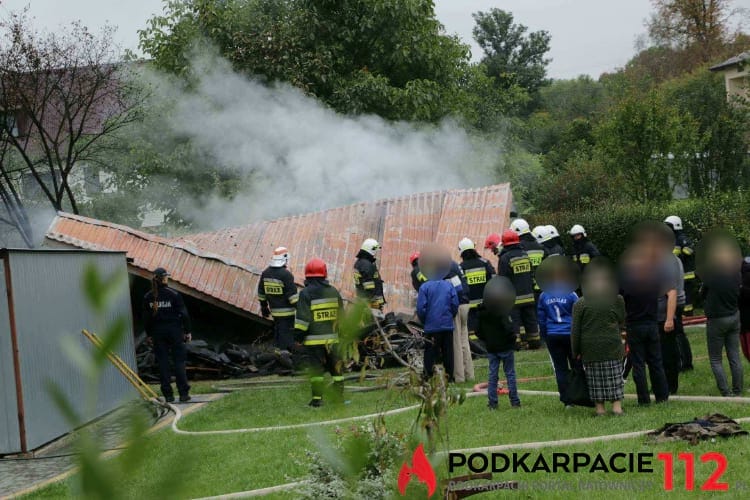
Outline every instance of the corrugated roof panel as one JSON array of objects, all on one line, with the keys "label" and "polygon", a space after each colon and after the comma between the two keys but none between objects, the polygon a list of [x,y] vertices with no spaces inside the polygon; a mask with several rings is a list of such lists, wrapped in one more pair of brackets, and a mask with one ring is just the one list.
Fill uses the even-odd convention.
[{"label": "corrugated roof panel", "polygon": [[178,283],[255,315],[260,314],[256,291],[260,271],[266,267],[276,246],[287,246],[291,254],[290,268],[299,283],[303,282],[304,263],[315,256],[325,260],[329,268],[329,278],[347,299],[353,297],[352,267],[361,242],[369,236],[378,239],[383,247],[378,265],[386,284],[385,291],[389,309],[407,312],[413,311],[413,296],[411,289],[409,256],[427,243],[438,242],[447,246],[458,260],[457,243],[464,235],[474,239],[480,249],[487,234],[507,228],[512,198],[509,184],[503,184],[482,188],[417,194],[393,199],[358,204],[215,231],[194,234],[174,239],[165,239],[122,226],[61,213],[55,220],[48,233],[49,238],[81,247],[127,251],[137,267],[151,271],[160,266],[168,269]]}]

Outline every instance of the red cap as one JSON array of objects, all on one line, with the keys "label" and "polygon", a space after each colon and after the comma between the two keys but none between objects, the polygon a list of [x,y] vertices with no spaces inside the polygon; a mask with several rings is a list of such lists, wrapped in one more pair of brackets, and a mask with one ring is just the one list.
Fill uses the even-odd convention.
[{"label": "red cap", "polygon": [[314,258],[307,263],[305,267],[305,278],[327,278],[327,267],[326,263],[322,259]]},{"label": "red cap", "polygon": [[508,246],[518,244],[520,243],[519,235],[515,230],[507,229],[502,234],[502,246]]},{"label": "red cap", "polygon": [[412,254],[409,259],[411,264],[414,265],[414,262],[419,259],[420,255],[420,252],[418,251]]},{"label": "red cap", "polygon": [[487,249],[493,249],[497,248],[500,244],[501,240],[501,236],[497,233],[493,233],[488,236],[485,241],[484,248]]}]

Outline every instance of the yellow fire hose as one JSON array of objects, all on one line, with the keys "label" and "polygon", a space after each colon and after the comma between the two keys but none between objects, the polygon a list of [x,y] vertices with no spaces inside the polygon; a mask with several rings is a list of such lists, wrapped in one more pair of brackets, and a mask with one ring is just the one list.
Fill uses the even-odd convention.
[{"label": "yellow fire hose", "polygon": [[[127,380],[131,383],[145,401],[158,400],[158,396],[154,390],[147,384],[114,352],[108,351],[106,354],[109,360]],[[104,345],[101,339],[95,334],[83,328],[82,333],[98,349],[104,349]]]}]

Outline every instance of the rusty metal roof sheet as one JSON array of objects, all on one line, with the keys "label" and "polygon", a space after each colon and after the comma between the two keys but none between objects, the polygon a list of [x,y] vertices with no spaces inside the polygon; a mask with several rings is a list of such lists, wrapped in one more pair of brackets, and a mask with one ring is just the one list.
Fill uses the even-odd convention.
[{"label": "rusty metal roof sheet", "polygon": [[165,267],[182,290],[256,316],[260,313],[256,293],[259,274],[267,265],[276,246],[289,247],[292,258],[290,269],[301,283],[305,261],[315,257],[323,258],[328,264],[330,281],[348,298],[353,298],[352,265],[362,242],[367,237],[377,238],[383,248],[378,264],[384,281],[389,310],[412,312],[414,295],[411,285],[409,255],[427,243],[438,242],[453,250],[454,258],[458,259],[457,243],[463,236],[477,240],[479,252],[487,234],[500,231],[507,226],[513,197],[508,183],[488,187],[417,194],[404,197],[359,204],[177,238],[166,239],[119,225],[64,213],[58,214],[47,233],[47,238],[81,248],[125,251],[133,261],[131,268],[151,272],[158,267]]},{"label": "rusty metal roof sheet", "polygon": [[189,247],[186,243],[166,239],[124,226],[61,212],[56,217],[45,235],[49,239],[80,248],[95,250],[123,250],[132,261],[129,265],[130,270],[147,278],[158,267],[164,267],[169,270],[173,284],[179,290],[243,315],[249,314],[260,317],[260,309],[256,299],[259,271],[249,266],[234,262],[227,257]]},{"label": "rusty metal roof sheet", "polygon": [[330,280],[346,298],[353,298],[352,268],[355,256],[365,238],[377,238],[383,247],[378,264],[385,283],[385,292],[389,310],[412,312],[414,295],[411,288],[409,255],[427,243],[438,242],[453,250],[454,258],[458,259],[457,242],[464,237],[475,239],[481,253],[483,240],[490,232],[499,232],[508,226],[512,197],[509,183],[480,188],[423,193],[404,197],[359,204],[216,231],[190,235],[176,240],[202,252],[214,252],[241,264],[261,269],[267,265],[275,247],[282,246],[289,248],[292,258],[290,269],[301,282],[305,262],[313,257],[322,258],[328,264]]}]

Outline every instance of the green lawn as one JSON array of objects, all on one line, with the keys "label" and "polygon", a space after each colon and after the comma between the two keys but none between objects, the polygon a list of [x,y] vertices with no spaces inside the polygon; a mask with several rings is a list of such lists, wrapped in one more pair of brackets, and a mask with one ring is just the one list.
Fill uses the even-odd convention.
[{"label": "green lawn", "polygon": [[[131,498],[152,498],[152,486],[163,473],[181,474],[183,490],[177,496],[187,498],[215,495],[276,485],[297,479],[304,475],[304,451],[313,447],[311,436],[315,433],[332,434],[335,426],[317,426],[312,428],[214,436],[179,436],[166,429],[148,438],[146,458],[139,474],[134,474],[121,487]],[[523,409],[511,410],[506,399],[501,399],[501,410],[491,413],[486,410],[486,397],[474,397],[450,411],[447,428],[448,447],[454,449],[604,435],[655,428],[666,422],[689,420],[697,416],[717,412],[734,417],[750,416],[750,405],[735,403],[702,403],[673,401],[663,405],[639,409],[632,400],[625,400],[626,417],[593,418],[591,409],[575,408],[566,411],[555,397],[522,395]],[[319,421],[365,414],[412,404],[411,400],[399,389],[350,394],[351,403],[344,406],[328,406],[315,410],[308,408],[309,389],[305,383],[290,387],[237,391],[183,419],[180,428],[197,431],[269,426]],[[698,454],[713,450],[724,452],[729,460],[729,467],[723,478],[732,485],[730,491],[720,495],[725,498],[748,498],[748,491],[741,491],[743,479],[750,485],[749,439],[742,438],[693,446],[683,443],[651,445],[641,438],[538,451],[586,452],[591,453],[689,451]],[[559,488],[573,488],[579,480],[619,483],[646,488],[645,492],[619,490],[587,492],[591,498],[622,499],[655,495],[661,492],[661,474],[562,474],[557,475],[537,474],[497,475],[494,479],[516,479],[537,486],[536,490],[506,494],[528,498],[570,498],[571,492]],[[681,377],[681,394],[718,395],[705,355],[706,350],[701,327],[688,331],[696,358],[696,370]],[[553,373],[546,351],[517,353],[517,375],[521,378],[551,377]],[[416,411],[387,417],[387,427],[408,433],[414,424]],[[69,481],[33,493],[29,498],[57,498],[69,495]],[[522,389],[555,390],[554,378],[519,383]],[[708,477],[712,466],[696,462],[696,488]],[[482,360],[476,362],[478,381],[487,378],[487,363]],[[675,495],[682,496],[681,467],[676,466]],[[212,383],[200,383],[196,388],[203,392],[210,390]],[[633,383],[629,380],[625,392],[634,393]],[[503,496],[495,492],[478,498]],[[273,496],[288,499],[289,493]],[[550,480],[564,482],[551,485]]]}]

